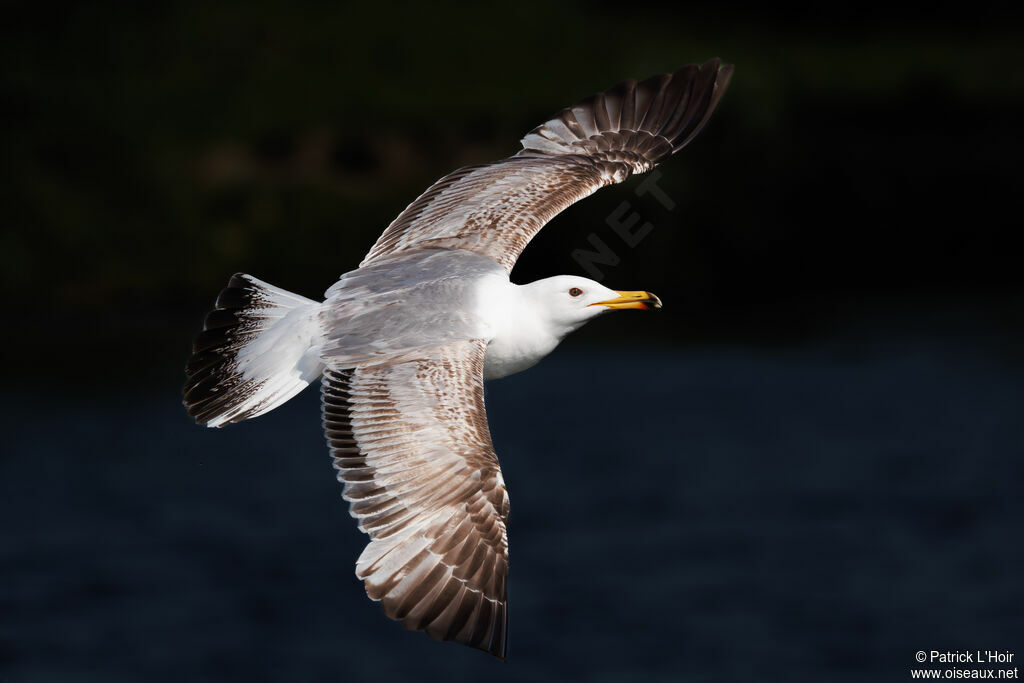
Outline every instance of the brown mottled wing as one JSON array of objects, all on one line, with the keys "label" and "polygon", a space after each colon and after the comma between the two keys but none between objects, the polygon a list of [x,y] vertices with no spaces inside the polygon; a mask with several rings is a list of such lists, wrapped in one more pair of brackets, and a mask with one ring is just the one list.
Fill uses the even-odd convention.
[{"label": "brown mottled wing", "polygon": [[363,580],[370,599],[381,601],[386,615],[412,630],[423,630],[436,639],[456,641],[505,657],[508,497],[490,438],[483,401],[483,369],[485,341],[458,341],[431,349],[420,358],[398,363],[325,370],[322,387],[323,415],[327,438],[351,513],[371,539],[356,563],[356,574]]},{"label": "brown mottled wing", "polygon": [[509,271],[530,239],[556,214],[605,185],[621,182],[633,173],[643,173],[688,144],[707,122],[727,87],[733,69],[714,58],[701,66],[689,65],[671,74],[655,76],[641,82],[627,81],[572,106],[526,135],[522,140],[523,148],[517,155],[494,163],[463,168],[438,181],[401,213],[380,237],[361,265],[400,251],[435,248],[464,249],[490,256]]}]

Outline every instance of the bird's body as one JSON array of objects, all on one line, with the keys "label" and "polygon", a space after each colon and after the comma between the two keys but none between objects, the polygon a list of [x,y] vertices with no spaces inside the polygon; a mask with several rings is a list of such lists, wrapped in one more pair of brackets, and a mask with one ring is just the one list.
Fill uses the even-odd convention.
[{"label": "bird's body", "polygon": [[[537,305],[543,281],[520,286],[511,282],[506,271],[489,259],[467,251],[430,250],[401,257],[346,274],[328,291],[323,313],[327,339],[324,352],[329,358],[344,354],[342,362],[356,364],[375,355],[393,356],[453,341],[479,339],[487,342],[484,379],[496,379],[529,368],[551,352],[566,335],[605,309],[590,309],[581,318],[562,321],[545,315],[546,309]],[[584,278],[567,278],[563,289],[567,292],[575,284],[588,283],[586,304],[616,298],[616,292]],[[376,283],[372,294],[365,289],[364,282]]]},{"label": "bird's body", "polygon": [[274,409],[320,377],[325,431],[350,510],[371,540],[355,565],[371,599],[381,601],[388,616],[439,639],[459,641],[505,657],[508,498],[487,427],[481,382],[525,370],[553,351],[563,338],[595,316],[618,308],[660,308],[658,298],[644,291],[618,292],[586,278],[562,275],[523,285],[512,284],[508,274],[526,243],[554,214],[600,188],[646,170],[687,144],[704,125],[724,91],[732,70],[714,61],[636,83],[629,81],[566,110],[524,137],[522,152],[503,161],[457,170],[431,187],[390,225],[357,269],[345,274],[316,302],[239,273],[232,278],[196,341],[185,389],[185,405],[198,421],[214,427],[251,418]]}]

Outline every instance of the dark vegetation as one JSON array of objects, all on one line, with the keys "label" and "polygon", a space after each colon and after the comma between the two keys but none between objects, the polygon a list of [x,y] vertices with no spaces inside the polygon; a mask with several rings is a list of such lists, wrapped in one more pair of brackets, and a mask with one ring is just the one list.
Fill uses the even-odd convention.
[{"label": "dark vegetation", "polygon": [[[910,310],[965,302],[1017,327],[1024,273],[1012,244],[1020,219],[1020,121],[1024,119],[1024,56],[1020,15],[957,5],[880,11],[799,4],[762,9],[736,5],[699,9],[670,5],[625,11],[617,4],[547,6],[528,2],[462,11],[444,5],[383,11],[374,5],[81,5],[56,12],[34,5],[13,6],[0,52],[4,96],[4,223],[0,246],[4,297],[26,322],[6,351],[20,355],[50,355],[51,330],[75,328],[77,345],[145,349],[143,357],[180,361],[191,331],[231,272],[243,271],[314,297],[357,262],[391,219],[432,181],[459,166],[513,154],[520,136],[562,106],[626,77],[642,77],[716,55],[736,64],[736,77],[719,113],[693,146],[663,167],[662,187],[677,205],[671,213],[630,185],[605,191],[561,215],[528,249],[514,276],[523,281],[560,272],[584,273],[569,255],[595,234],[618,252],[620,263],[604,270],[608,285],[655,290],[667,302],[666,314],[645,328],[668,339],[727,338],[755,341],[798,337],[858,311],[905,306]],[[655,229],[633,250],[617,242],[605,219],[624,201]]]}]

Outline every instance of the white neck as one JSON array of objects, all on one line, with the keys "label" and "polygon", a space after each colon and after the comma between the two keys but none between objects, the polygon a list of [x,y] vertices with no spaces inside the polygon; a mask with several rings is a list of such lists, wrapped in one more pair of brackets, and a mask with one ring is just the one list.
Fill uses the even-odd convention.
[{"label": "white neck", "polygon": [[484,283],[480,291],[480,314],[488,322],[491,332],[485,359],[484,379],[495,379],[519,372],[533,366],[552,351],[564,337],[584,323],[568,326],[555,323],[545,315],[545,309],[540,303],[530,285],[518,286],[503,278],[495,278]]}]

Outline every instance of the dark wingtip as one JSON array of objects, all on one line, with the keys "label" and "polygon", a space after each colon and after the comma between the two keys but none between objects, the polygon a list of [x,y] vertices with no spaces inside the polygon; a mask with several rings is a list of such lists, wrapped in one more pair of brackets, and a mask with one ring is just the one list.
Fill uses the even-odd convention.
[{"label": "dark wingtip", "polygon": [[602,161],[631,163],[634,171],[646,170],[690,143],[707,122],[724,94],[733,73],[733,66],[716,57],[699,64],[688,64],[669,74],[659,74],[640,81],[623,81],[603,92],[578,102],[524,136],[522,155],[580,154]]}]

